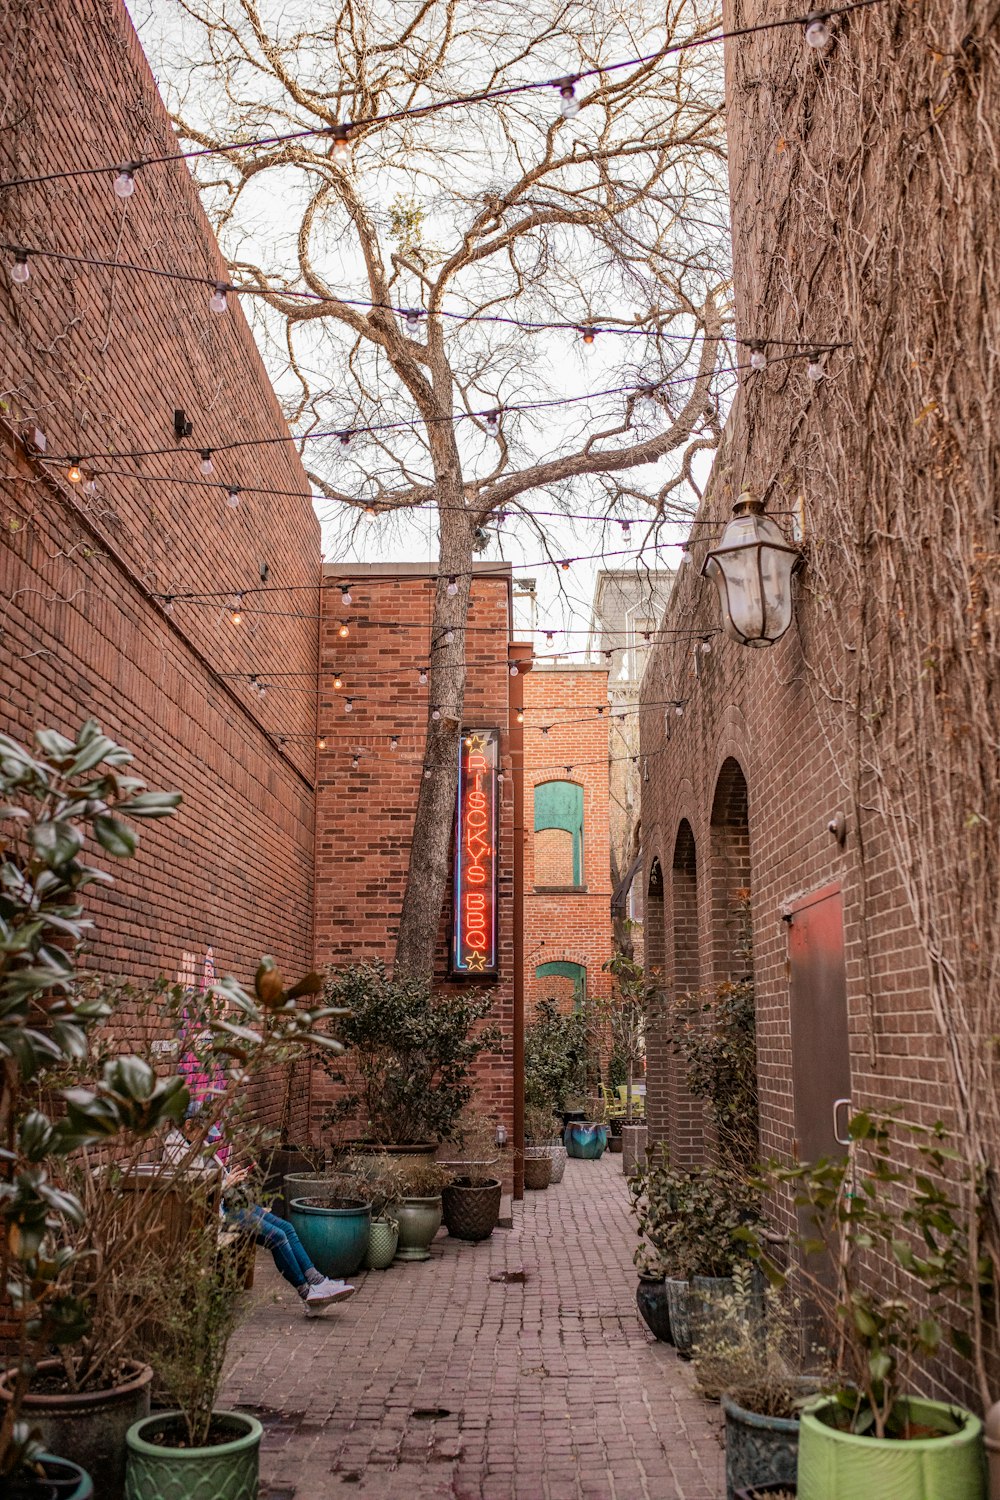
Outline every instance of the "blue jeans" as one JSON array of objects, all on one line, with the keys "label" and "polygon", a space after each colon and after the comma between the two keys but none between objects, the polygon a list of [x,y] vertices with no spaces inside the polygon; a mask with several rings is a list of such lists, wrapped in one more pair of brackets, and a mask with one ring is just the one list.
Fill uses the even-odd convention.
[{"label": "blue jeans", "polygon": [[256,1243],[270,1249],[277,1269],[286,1281],[297,1288],[307,1281],[306,1273],[313,1269],[311,1261],[290,1223],[259,1207],[227,1211],[226,1220],[252,1232]]}]

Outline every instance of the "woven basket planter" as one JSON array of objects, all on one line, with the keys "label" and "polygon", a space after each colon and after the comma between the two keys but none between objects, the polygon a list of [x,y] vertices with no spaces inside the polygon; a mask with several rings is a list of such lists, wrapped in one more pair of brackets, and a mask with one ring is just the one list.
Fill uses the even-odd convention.
[{"label": "woven basket planter", "polygon": [[554,1185],[562,1181],[565,1173],[568,1154],[565,1147],[560,1143],[555,1143],[547,1147],[551,1160],[550,1183]]},{"label": "woven basket planter", "polygon": [[529,1146],[524,1148],[524,1185],[526,1190],[543,1190],[548,1188],[551,1178],[552,1158],[547,1147],[533,1147]]},{"label": "woven basket planter", "polygon": [[502,1188],[500,1179],[492,1179],[483,1184],[471,1184],[460,1178],[442,1191],[443,1218],[450,1236],[467,1241],[479,1241],[489,1238],[499,1219]]}]

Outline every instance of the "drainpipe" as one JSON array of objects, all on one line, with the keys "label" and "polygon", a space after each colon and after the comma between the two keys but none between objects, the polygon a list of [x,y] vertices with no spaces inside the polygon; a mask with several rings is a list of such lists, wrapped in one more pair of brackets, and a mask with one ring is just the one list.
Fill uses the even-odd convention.
[{"label": "drainpipe", "polygon": [[520,1201],[524,1195],[524,848],[525,837],[524,814],[524,731],[517,718],[518,711],[523,709],[523,691],[524,677],[531,667],[532,643],[511,641],[509,648],[509,661],[518,663],[519,675],[509,679],[509,736],[513,790],[513,839],[512,862],[513,890],[513,1020],[512,1033],[513,1055],[513,1143],[514,1159],[513,1198]]}]

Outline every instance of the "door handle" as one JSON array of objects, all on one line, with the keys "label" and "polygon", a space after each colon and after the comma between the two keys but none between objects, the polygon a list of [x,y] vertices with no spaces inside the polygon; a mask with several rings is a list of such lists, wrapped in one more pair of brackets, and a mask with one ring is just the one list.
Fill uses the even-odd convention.
[{"label": "door handle", "polygon": [[843,1097],[833,1100],[833,1133],[835,1141],[839,1144],[848,1146],[852,1143],[849,1133],[841,1134],[840,1129],[840,1111],[844,1109],[844,1128],[846,1133],[849,1125],[849,1113],[851,1101],[849,1097]]}]

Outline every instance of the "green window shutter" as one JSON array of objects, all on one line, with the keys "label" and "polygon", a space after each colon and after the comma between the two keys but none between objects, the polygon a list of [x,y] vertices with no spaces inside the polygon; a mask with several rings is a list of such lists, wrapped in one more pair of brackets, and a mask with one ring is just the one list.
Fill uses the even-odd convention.
[{"label": "green window shutter", "polygon": [[583,786],[565,781],[553,781],[537,785],[534,791],[534,829],[536,833],[546,829],[557,828],[570,832],[573,840],[573,880],[575,885],[582,885],[583,793]]}]

